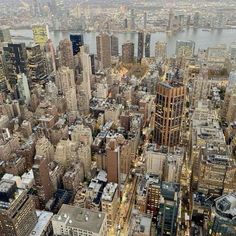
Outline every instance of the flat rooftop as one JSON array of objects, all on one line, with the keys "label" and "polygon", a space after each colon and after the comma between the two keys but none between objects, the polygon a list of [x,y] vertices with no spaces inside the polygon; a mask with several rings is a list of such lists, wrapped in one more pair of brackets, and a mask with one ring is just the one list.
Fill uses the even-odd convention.
[{"label": "flat rooftop", "polygon": [[93,211],[88,209],[77,207],[72,206],[64,204],[63,204],[57,215],[53,215],[52,221],[55,221],[60,222],[64,224],[68,227],[70,227],[80,229],[87,231],[90,231],[94,233],[99,233],[106,216],[106,214],[102,212]]}]

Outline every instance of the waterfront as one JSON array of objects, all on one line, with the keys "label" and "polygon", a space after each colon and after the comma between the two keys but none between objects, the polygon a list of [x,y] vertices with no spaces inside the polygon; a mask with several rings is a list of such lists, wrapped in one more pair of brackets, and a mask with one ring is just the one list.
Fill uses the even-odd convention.
[{"label": "waterfront", "polygon": [[[151,33],[151,56],[153,56],[155,52],[155,43],[158,41],[163,41],[167,42],[168,46],[168,55],[170,56],[175,53],[175,46],[177,40],[193,40],[196,44],[196,48],[195,53],[198,48],[208,49],[206,47],[214,46],[218,44],[225,44],[229,46],[232,42],[236,42],[236,29],[228,29],[208,31],[204,31],[200,29],[196,30],[191,28],[181,32],[172,34],[168,34],[164,32]],[[135,43],[135,48],[137,51],[137,44],[138,38],[136,33],[126,32],[128,33],[113,33],[119,38],[120,54],[121,52],[121,47],[124,42],[130,41]],[[89,45],[90,51],[92,53],[96,53],[96,35],[99,33],[91,32],[89,33],[83,33],[85,43]],[[14,35],[30,37],[26,39],[17,38],[12,41],[17,42],[24,42],[28,43],[32,37],[32,31],[27,29],[28,30],[12,30],[10,34]],[[50,37],[53,41],[55,46],[59,45],[59,41],[65,38],[69,37],[70,32],[54,31],[50,31]]]}]

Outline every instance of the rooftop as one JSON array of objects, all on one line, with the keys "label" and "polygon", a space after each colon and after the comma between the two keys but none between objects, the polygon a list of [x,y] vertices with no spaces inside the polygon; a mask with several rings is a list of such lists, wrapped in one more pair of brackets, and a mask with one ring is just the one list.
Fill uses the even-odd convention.
[{"label": "rooftop", "polygon": [[54,221],[60,222],[64,224],[68,227],[76,228],[95,233],[99,233],[103,223],[106,217],[106,214],[102,212],[98,212],[83,208],[71,206],[69,205],[63,204],[57,215],[54,215],[52,219],[52,223]]},{"label": "rooftop", "polygon": [[117,183],[108,183],[104,189],[103,191],[102,198],[103,201],[112,201],[118,185]]}]

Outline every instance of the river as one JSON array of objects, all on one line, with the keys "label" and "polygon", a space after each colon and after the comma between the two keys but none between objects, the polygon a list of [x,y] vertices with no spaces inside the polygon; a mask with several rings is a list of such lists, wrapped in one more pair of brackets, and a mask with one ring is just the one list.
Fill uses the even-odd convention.
[{"label": "river", "polygon": [[[206,49],[207,47],[214,46],[218,44],[225,44],[229,46],[232,42],[236,42],[236,29],[226,29],[220,30],[204,31],[200,29],[196,30],[191,28],[184,30],[186,31],[170,34],[163,32],[151,33],[151,56],[155,55],[155,43],[158,41],[163,41],[167,42],[168,47],[167,49],[169,57],[175,53],[175,46],[177,40],[191,40],[195,41],[196,45],[196,50],[199,48]],[[137,52],[137,44],[138,38],[136,33],[126,32],[128,33],[114,33],[119,39],[119,49],[121,54],[121,48],[122,44],[128,41],[134,42],[135,44],[136,54]],[[84,37],[84,42],[89,45],[90,52],[96,54],[96,35],[99,33],[91,32],[89,33],[83,33]],[[69,37],[70,32],[54,31],[50,31],[50,37],[53,41],[55,47],[58,45],[59,41],[65,38]],[[21,36],[32,37],[32,31],[28,29],[22,30],[11,30],[11,35],[16,35]],[[18,38],[13,40],[13,42],[23,42],[27,43],[31,40],[27,39],[20,39]]]}]

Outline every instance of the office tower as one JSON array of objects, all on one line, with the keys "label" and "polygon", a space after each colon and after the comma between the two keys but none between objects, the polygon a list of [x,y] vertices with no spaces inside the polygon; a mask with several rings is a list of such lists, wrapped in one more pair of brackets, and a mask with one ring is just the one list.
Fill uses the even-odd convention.
[{"label": "office tower", "polygon": [[42,50],[39,44],[31,43],[26,48],[28,60],[28,76],[31,80],[36,81],[42,80],[46,78],[48,76],[45,58]]},{"label": "office tower", "polygon": [[47,42],[49,39],[49,32],[48,25],[46,24],[36,24],[32,25],[33,38],[35,43],[41,45],[39,46],[44,47]]},{"label": "office tower", "polygon": [[138,62],[142,62],[141,61],[143,57],[144,49],[144,33],[142,32],[138,32],[138,51],[137,56]]},{"label": "office tower", "polygon": [[122,62],[125,63],[133,63],[134,61],[134,43],[128,42],[122,45]]},{"label": "office tower", "polygon": [[37,17],[41,16],[41,11],[40,0],[33,0],[32,10],[33,16]]},{"label": "office tower", "polygon": [[116,140],[115,139],[111,139],[109,143],[107,144],[106,149],[106,157],[107,161],[106,162],[107,176],[108,182],[113,182],[118,184],[118,187],[120,187],[120,148],[118,145]]},{"label": "office tower", "polygon": [[94,54],[90,54],[91,62],[91,66],[92,74],[94,75],[96,71],[95,68],[95,55]]},{"label": "office tower", "polygon": [[172,81],[168,82],[160,82],[157,87],[156,108],[155,120],[155,124],[154,137],[157,145],[174,146],[178,145],[180,142],[180,133],[183,113],[184,111],[184,105],[186,90],[184,85],[177,82]]},{"label": "office tower", "polygon": [[133,32],[135,29],[135,16],[134,9],[131,9],[130,14],[131,21],[130,26],[130,28]]},{"label": "office tower", "polygon": [[70,34],[70,41],[72,42],[73,54],[74,55],[78,54],[80,51],[80,47],[84,45],[84,39],[82,34]]},{"label": "office tower", "polygon": [[32,198],[27,195],[27,191],[22,189],[18,189],[15,181],[9,180],[1,180],[0,185],[0,232],[1,236],[24,236],[29,235],[34,228],[37,222],[37,217],[35,207]]},{"label": "office tower", "polygon": [[2,55],[0,55],[0,92],[6,92],[7,90],[7,82],[5,74],[3,60]]},{"label": "office tower", "polygon": [[194,54],[195,46],[195,42],[190,40],[189,41],[185,41],[177,40],[176,43],[176,56],[179,57],[192,57]]},{"label": "office tower", "polygon": [[155,221],[156,223],[157,218],[159,205],[160,195],[160,181],[158,177],[154,175],[149,177],[147,181],[147,187],[146,208],[146,213],[152,217],[153,221]]},{"label": "office tower", "polygon": [[19,99],[25,103],[27,105],[29,105],[30,101],[30,91],[29,87],[28,80],[25,74],[18,74],[17,77],[17,89],[19,97]]},{"label": "office tower", "polygon": [[208,47],[207,52],[207,62],[213,64],[214,64],[218,66],[224,66],[225,64],[226,59],[228,51],[227,48],[226,44],[220,44],[213,47]]},{"label": "office tower", "polygon": [[34,164],[32,168],[34,176],[35,182],[35,186],[34,186],[37,192],[37,195],[39,199],[40,205],[43,208],[46,204],[53,196],[53,189],[49,175],[49,170],[46,158],[42,156],[36,155],[34,159]]},{"label": "office tower", "polygon": [[170,9],[169,14],[168,22],[167,29],[168,31],[172,31],[173,29],[174,17],[174,13],[172,9]]},{"label": "office tower", "polygon": [[77,106],[76,88],[75,84],[75,80],[74,71],[68,67],[60,67],[57,73],[57,81],[56,83],[60,91],[62,91],[65,96],[67,106],[67,110],[70,111],[75,111],[78,109]]},{"label": "office tower", "polygon": [[119,205],[119,200],[120,202],[118,187],[117,183],[108,183],[104,189],[102,195],[102,199],[101,203],[102,207],[102,212],[103,212],[107,214],[107,223],[108,227],[110,227],[115,226],[115,222]]},{"label": "office tower", "polygon": [[157,43],[156,41],[155,48],[155,57],[161,59],[165,59],[167,56],[167,43],[159,41]]},{"label": "office tower", "polygon": [[198,28],[199,27],[200,19],[200,13],[199,12],[195,12],[193,19],[193,24],[194,28]]},{"label": "office tower", "polygon": [[179,209],[180,199],[180,188],[179,184],[174,183],[170,182],[163,182],[161,186],[161,194],[159,208],[159,213],[157,223],[157,229],[158,235],[163,236],[167,235],[176,236],[177,234],[177,218]]},{"label": "office tower", "polygon": [[224,16],[222,11],[219,11],[217,14],[216,24],[216,28],[220,29],[224,28],[225,24],[224,20]]},{"label": "office tower", "polygon": [[100,63],[100,68],[103,69],[109,68],[111,65],[111,43],[110,36],[108,34],[104,33],[100,33],[96,38],[97,49],[97,53],[98,59]]},{"label": "office tower", "polygon": [[107,215],[104,213],[91,210],[74,206],[63,204],[58,213],[52,217],[52,221],[53,233],[57,236],[69,235],[71,234],[76,235],[80,235],[103,236],[107,236]]},{"label": "office tower", "polygon": [[144,19],[143,24],[144,22],[144,28],[146,31],[147,25],[147,12],[144,12],[143,21]]},{"label": "office tower", "polygon": [[235,220],[236,212],[236,194],[234,193],[229,193],[231,194],[224,195],[216,199],[215,198],[215,202],[214,207],[212,207],[211,221],[212,225],[211,229],[208,231],[212,234],[209,234],[215,236],[220,235],[224,235],[231,236],[236,235],[236,224]]},{"label": "office tower", "polygon": [[3,60],[5,65],[6,75],[7,79],[11,86],[14,86],[16,83],[17,78],[17,74],[23,73],[26,75],[28,74],[27,63],[27,55],[26,48],[24,43],[18,43],[20,44],[14,43],[9,43],[7,46],[3,47]]},{"label": "office tower", "polygon": [[11,39],[10,28],[6,27],[0,27],[0,43],[5,42],[6,42],[10,43],[11,41]]},{"label": "office tower", "polygon": [[150,57],[150,49],[151,35],[150,33],[147,33],[145,39],[145,57]]},{"label": "office tower", "polygon": [[74,69],[74,64],[73,53],[72,44],[70,40],[69,39],[65,39],[61,41],[60,40],[59,47],[59,56],[60,66],[70,67],[68,68],[73,69]]},{"label": "office tower", "polygon": [[124,21],[124,29],[128,29],[128,22],[127,17]]},{"label": "office tower", "polygon": [[119,54],[119,44],[118,37],[114,36],[116,35],[111,35],[111,56],[113,56],[117,57]]},{"label": "office tower", "polygon": [[191,15],[188,15],[187,18],[186,23],[187,27],[189,27],[191,23]]},{"label": "office tower", "polygon": [[49,39],[46,44],[45,47],[45,54],[46,60],[47,70],[49,74],[53,72],[56,72],[56,62],[55,49],[53,45],[53,43],[51,39]]},{"label": "office tower", "polygon": [[83,81],[81,86],[83,90],[84,90],[88,97],[88,99],[91,99],[91,78],[92,74],[91,59],[90,55],[86,52],[86,48],[87,47],[83,46],[81,48],[80,56],[82,67],[82,69]]}]

